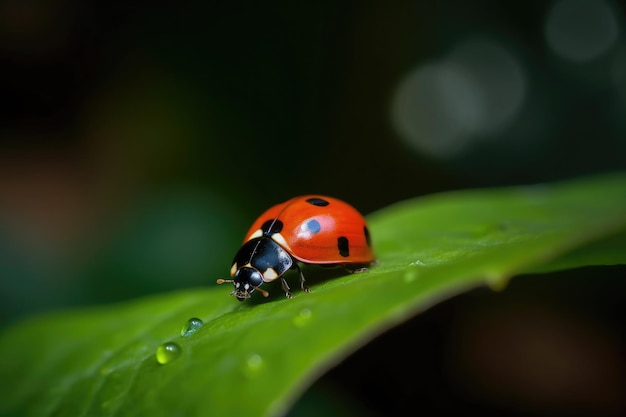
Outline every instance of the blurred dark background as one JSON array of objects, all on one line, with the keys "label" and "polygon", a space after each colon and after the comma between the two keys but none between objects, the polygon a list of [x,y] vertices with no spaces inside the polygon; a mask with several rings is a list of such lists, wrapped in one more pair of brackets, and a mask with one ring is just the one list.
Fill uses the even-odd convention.
[{"label": "blurred dark background", "polygon": [[[4,325],[26,315],[62,308],[115,301],[178,288],[213,285],[216,277],[224,276],[248,226],[263,209],[294,195],[312,192],[338,196],[368,213],[402,199],[452,189],[534,183],[626,168],[626,47],[623,3],[603,0],[511,1],[367,1],[266,2],[39,0],[1,0],[0,5],[0,324]],[[474,412],[503,415],[625,415],[626,372],[624,362],[624,268],[613,267],[523,278],[498,295],[483,289],[451,300],[378,339],[319,381],[293,412],[302,416],[329,401],[349,415],[404,415],[426,409],[429,416]],[[555,369],[546,378],[547,361]],[[324,399],[307,403],[312,394]]]}]

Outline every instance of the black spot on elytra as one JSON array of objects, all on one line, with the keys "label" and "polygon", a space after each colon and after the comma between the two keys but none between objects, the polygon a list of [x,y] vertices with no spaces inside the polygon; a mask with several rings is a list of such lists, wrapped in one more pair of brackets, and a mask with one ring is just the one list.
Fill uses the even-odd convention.
[{"label": "black spot on elytra", "polygon": [[265,221],[261,227],[261,229],[264,235],[269,236],[270,236],[276,233],[280,233],[282,231],[283,227],[283,223],[279,220],[272,219],[272,220]]},{"label": "black spot on elytra", "polygon": [[363,226],[365,227],[363,228],[365,237],[366,243],[368,247],[371,247],[371,239],[368,227],[367,226]]},{"label": "black spot on elytra", "polygon": [[314,234],[318,233],[321,229],[321,225],[320,224],[317,220],[313,219],[311,219],[306,222],[305,226],[308,231]]},{"label": "black spot on elytra", "polygon": [[349,242],[347,238],[342,236],[338,238],[338,246],[339,254],[343,257],[348,257],[349,255]]},{"label": "black spot on elytra", "polygon": [[330,205],[328,204],[330,203],[326,200],[319,198],[310,198],[305,201],[313,205],[322,207]]}]

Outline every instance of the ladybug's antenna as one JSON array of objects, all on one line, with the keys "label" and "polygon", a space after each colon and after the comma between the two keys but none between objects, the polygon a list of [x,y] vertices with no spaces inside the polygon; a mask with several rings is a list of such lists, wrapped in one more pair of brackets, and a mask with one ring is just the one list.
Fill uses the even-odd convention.
[{"label": "ladybug's antenna", "polygon": [[[256,286],[252,286],[255,290],[260,292],[263,296],[267,298],[269,296],[269,292],[262,289]],[[222,284],[232,282],[234,281],[231,279],[228,280],[222,279],[221,278],[216,280],[217,284]],[[234,292],[230,294],[232,295],[235,293]]]}]

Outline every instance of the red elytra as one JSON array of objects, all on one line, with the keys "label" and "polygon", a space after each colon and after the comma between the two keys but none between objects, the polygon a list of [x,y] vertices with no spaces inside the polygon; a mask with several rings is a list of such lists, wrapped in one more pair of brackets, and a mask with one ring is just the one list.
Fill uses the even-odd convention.
[{"label": "red elytra", "polygon": [[[244,243],[257,236],[261,236],[263,225],[268,222],[276,220],[281,222],[283,226],[279,233],[284,241],[279,241],[277,235],[274,240],[299,261],[310,264],[349,264],[353,263],[366,264],[371,263],[374,259],[368,225],[363,216],[352,206],[338,199],[319,195],[305,195],[296,197],[272,207],[265,212],[252,224],[243,241]],[[339,239],[343,237],[347,240],[347,247],[340,248]],[[311,221],[319,223],[319,230],[315,229],[316,224]]]}]

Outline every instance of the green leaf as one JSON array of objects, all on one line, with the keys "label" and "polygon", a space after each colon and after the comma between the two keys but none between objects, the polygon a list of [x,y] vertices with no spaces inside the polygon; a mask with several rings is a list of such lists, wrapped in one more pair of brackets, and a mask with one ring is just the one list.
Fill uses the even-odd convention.
[{"label": "green leaf", "polygon": [[[444,193],[400,203],[369,216],[378,262],[369,272],[321,280],[328,272],[311,267],[306,269],[313,288],[310,294],[296,292],[294,300],[283,299],[278,283],[266,286],[273,294],[268,300],[258,296],[241,304],[228,295],[230,288],[214,287],[153,296],[118,304],[51,314],[17,323],[0,334],[0,356],[2,360],[0,379],[11,382],[4,390],[0,411],[2,415],[53,416],[270,416],[282,414],[316,377],[382,331],[453,295],[484,284],[501,289],[514,274],[588,265],[626,263],[626,173],[561,183],[526,187]],[[159,345],[172,341],[182,348],[180,356],[164,366],[156,362],[155,352]],[[199,317],[206,324],[188,338],[180,335],[181,328],[190,317]]]}]

